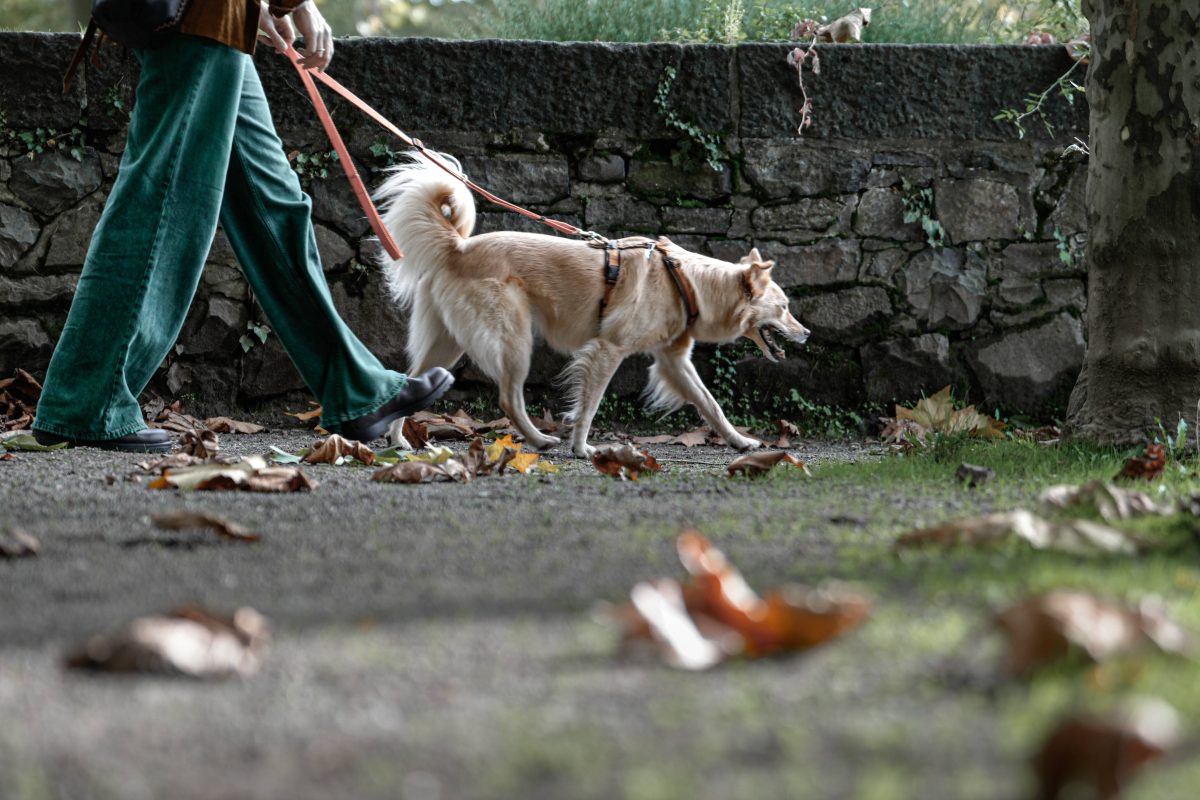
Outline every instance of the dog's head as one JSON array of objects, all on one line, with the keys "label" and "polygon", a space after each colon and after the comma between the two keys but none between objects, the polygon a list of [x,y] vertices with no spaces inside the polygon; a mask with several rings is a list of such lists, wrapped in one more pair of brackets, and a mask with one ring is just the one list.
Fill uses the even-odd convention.
[{"label": "dog's head", "polygon": [[763,260],[756,247],[750,254],[740,260],[739,266],[744,269],[743,280],[746,296],[745,326],[741,335],[749,339],[757,345],[765,357],[774,362],[787,357],[783,349],[776,342],[772,334],[777,333],[798,344],[804,344],[811,332],[790,313],[788,298],[782,289],[770,276],[775,262]]}]

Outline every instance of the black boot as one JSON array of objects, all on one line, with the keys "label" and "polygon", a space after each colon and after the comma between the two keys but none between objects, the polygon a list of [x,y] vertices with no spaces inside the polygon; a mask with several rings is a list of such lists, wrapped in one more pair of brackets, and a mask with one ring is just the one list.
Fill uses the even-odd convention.
[{"label": "black boot", "polygon": [[417,376],[410,376],[402,391],[373,413],[341,423],[337,432],[343,437],[366,443],[381,437],[393,422],[430,406],[454,384],[454,378],[449,371],[440,367],[435,367]]},{"label": "black boot", "polygon": [[147,428],[115,439],[95,440],[75,439],[37,430],[33,431],[34,438],[40,445],[51,446],[65,443],[69,447],[90,447],[99,449],[143,453],[169,452],[173,444],[169,433],[159,429]]}]

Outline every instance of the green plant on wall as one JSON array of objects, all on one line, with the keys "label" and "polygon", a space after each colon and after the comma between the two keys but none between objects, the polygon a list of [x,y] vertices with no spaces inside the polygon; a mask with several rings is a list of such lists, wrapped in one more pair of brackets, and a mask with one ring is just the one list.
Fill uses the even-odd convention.
[{"label": "green plant on wall", "polygon": [[934,191],[932,187],[918,187],[905,177],[902,181],[901,193],[904,210],[904,223],[919,223],[925,235],[927,244],[934,248],[944,247],[945,237],[944,228],[934,216]]},{"label": "green plant on wall", "polygon": [[298,174],[302,185],[307,186],[314,180],[328,177],[329,167],[339,160],[338,154],[333,150],[322,152],[307,153],[300,151],[293,151],[288,157],[294,171]]},{"label": "green plant on wall", "polygon": [[87,118],[81,118],[77,124],[65,131],[60,131],[54,128],[13,129],[8,126],[5,113],[0,109],[0,145],[6,145],[24,151],[30,159],[47,152],[60,151],[68,152],[76,161],[81,161],[86,142]]},{"label": "green plant on wall", "polygon": [[667,66],[663,70],[659,80],[654,103],[662,114],[667,125],[683,133],[687,137],[680,148],[672,157],[672,163],[679,167],[688,167],[693,161],[690,154],[692,145],[701,150],[703,159],[713,171],[721,172],[724,168],[721,136],[706,132],[693,122],[685,120],[678,114],[669,99],[672,88],[677,77],[677,70],[671,66]]}]

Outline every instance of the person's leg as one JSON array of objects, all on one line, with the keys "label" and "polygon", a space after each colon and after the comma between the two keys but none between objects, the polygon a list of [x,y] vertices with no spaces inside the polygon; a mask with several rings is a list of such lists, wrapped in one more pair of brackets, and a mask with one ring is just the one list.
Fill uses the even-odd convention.
[{"label": "person's leg", "polygon": [[141,74],[120,171],[94,235],[63,333],[52,356],[33,428],[73,440],[101,441],[115,439],[145,428],[137,398],[174,344],[194,294],[215,231],[224,185],[243,72],[252,71],[249,57],[221,44],[183,35],[163,48],[140,52]]},{"label": "person's leg", "polygon": [[220,221],[260,306],[303,379],[322,405],[322,427],[336,432],[342,423],[374,413],[405,389],[406,375],[386,369],[339,317],[325,279],[311,222],[311,203],[285,156],[255,69],[245,70]]}]

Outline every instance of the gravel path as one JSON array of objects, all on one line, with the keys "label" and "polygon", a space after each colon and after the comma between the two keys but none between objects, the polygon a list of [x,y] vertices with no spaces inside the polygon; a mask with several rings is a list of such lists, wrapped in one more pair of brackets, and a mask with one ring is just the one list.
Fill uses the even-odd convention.
[{"label": "gravel path", "polygon": [[[891,510],[901,500],[880,487],[848,488],[795,477],[730,481],[723,469],[734,454],[726,449],[659,446],[652,449],[669,471],[634,483],[615,483],[559,451],[548,456],[564,468],[558,475],[485,478],[469,484],[381,485],[362,467],[306,467],[320,485],[313,493],[286,495],[152,491],[134,465],[145,457],[84,450],[21,455],[0,465],[0,523],[20,526],[42,541],[42,555],[0,564],[0,798],[486,798],[995,797],[1025,755],[998,741],[985,697],[928,683],[940,663],[896,640],[908,612],[882,603],[871,623],[853,635],[803,657],[739,664],[696,676],[617,654],[614,633],[591,619],[595,601],[623,599],[636,580],[679,573],[671,542],[684,525],[711,534],[756,585],[843,577],[841,555],[896,527]],[[227,609],[250,604],[272,619],[276,637],[263,670],[252,678],[215,683],[141,677],[100,677],[63,670],[62,654],[89,635],[136,616],[191,602]],[[226,543],[205,532],[156,530],[147,516],[173,508],[214,510],[263,534],[259,544]],[[309,433],[221,436],[226,452],[263,453],[271,445],[293,451],[314,441]],[[812,465],[874,457],[866,447],[805,442],[792,450]],[[933,626],[958,624],[939,609],[922,612]],[[937,499],[909,504],[937,515]]]}]

